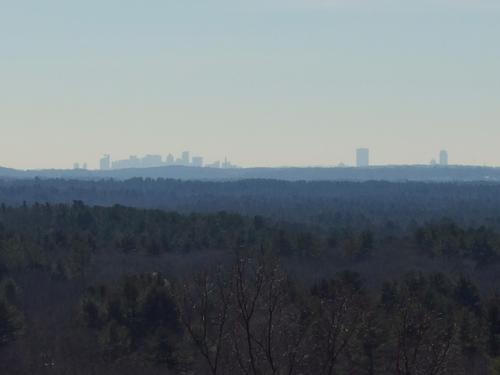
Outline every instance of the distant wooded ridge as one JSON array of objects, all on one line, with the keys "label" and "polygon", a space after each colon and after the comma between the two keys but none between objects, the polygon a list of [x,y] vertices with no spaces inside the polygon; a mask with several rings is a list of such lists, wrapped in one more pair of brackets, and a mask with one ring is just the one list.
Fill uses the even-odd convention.
[{"label": "distant wooded ridge", "polygon": [[0,178],[60,178],[83,179],[111,179],[124,180],[132,178],[164,178],[186,180],[232,180],[255,179],[270,179],[290,181],[367,181],[371,180],[396,181],[500,181],[500,168],[496,167],[461,166],[433,166],[415,165],[413,166],[376,166],[364,168],[344,167],[297,167],[275,168],[207,168],[176,166],[111,170],[86,170],[82,169],[66,170],[49,169],[45,170],[19,170],[7,168],[0,168]]},{"label": "distant wooded ridge", "polygon": [[106,206],[120,205],[141,208],[153,208],[184,213],[200,212],[209,213],[224,211],[250,216],[259,215],[289,222],[313,224],[322,226],[369,225],[385,226],[388,220],[403,227],[416,221],[422,223],[444,217],[463,224],[485,224],[500,228],[500,184],[496,182],[400,182],[374,181],[361,182],[351,181],[283,181],[264,179],[251,179],[235,181],[187,181],[171,179],[155,179],[135,178],[127,180],[32,179],[0,179],[0,203],[16,206],[37,203],[69,203],[81,201],[89,205]]}]

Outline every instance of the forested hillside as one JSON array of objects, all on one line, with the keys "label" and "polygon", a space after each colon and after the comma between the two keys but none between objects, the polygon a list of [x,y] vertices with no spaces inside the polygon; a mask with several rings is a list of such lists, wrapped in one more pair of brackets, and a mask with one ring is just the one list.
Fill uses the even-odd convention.
[{"label": "forested hillside", "polygon": [[271,180],[248,180],[228,182],[208,182],[171,180],[135,179],[124,181],[105,180],[93,181],[65,180],[0,180],[0,202],[11,205],[42,203],[71,203],[78,200],[90,205],[109,206],[116,204],[132,207],[160,209],[185,213],[197,212],[210,213],[225,211],[248,216],[259,215],[289,222],[313,224],[326,227],[348,224],[358,226],[367,224],[384,225],[389,222],[403,228],[415,222],[420,223],[446,217],[463,224],[488,225],[497,226],[500,209],[500,184],[488,183],[422,183],[414,182],[400,183],[378,182],[291,182]]},{"label": "forested hillside", "polygon": [[[494,225],[455,222],[436,213],[433,220],[400,227],[381,211],[372,213],[377,220],[344,219],[319,225],[225,212],[182,214],[160,210],[121,207],[93,207],[78,201],[67,204],[0,205],[0,373],[13,374],[415,374],[497,374],[500,369],[500,299],[498,295],[500,264],[500,230]],[[328,195],[328,189],[318,191],[315,195]],[[338,195],[348,195],[347,188]]]}]

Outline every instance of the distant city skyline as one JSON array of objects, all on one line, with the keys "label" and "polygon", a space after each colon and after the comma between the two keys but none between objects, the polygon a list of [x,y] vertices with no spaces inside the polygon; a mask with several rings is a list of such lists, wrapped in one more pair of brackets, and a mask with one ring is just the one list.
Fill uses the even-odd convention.
[{"label": "distant city skyline", "polygon": [[[104,154],[99,161],[97,169],[104,170],[159,167],[166,166],[183,166],[217,168],[240,168],[240,166],[231,163],[226,157],[222,160],[207,162],[203,156],[195,155],[191,156],[191,151],[184,151],[177,157],[171,153],[165,156],[158,154],[147,154],[143,156],[131,155],[125,159],[114,160],[110,154]],[[355,157],[355,162],[352,164],[347,164],[343,162],[334,162],[324,165],[305,165],[305,167],[350,167],[365,168],[373,166],[396,165],[406,165],[404,164],[371,164],[370,159],[371,151],[368,147],[354,149]],[[432,166],[449,166],[449,155],[447,150],[443,149],[439,151],[438,158],[432,158],[429,164]],[[73,169],[88,169],[87,163],[73,162]],[[271,167],[304,167],[304,165],[282,165],[280,166],[268,166]],[[408,165],[424,165],[427,163],[419,163],[417,164],[405,164]]]},{"label": "distant city skyline", "polygon": [[[151,166],[174,165],[185,165],[190,164],[194,161],[197,166],[205,166],[218,167],[217,164],[223,165],[225,157],[214,158],[210,159],[197,154],[191,157],[189,151],[184,160],[190,160],[189,164],[182,160],[182,152],[178,153],[179,157],[175,157],[173,153],[160,154],[154,153],[147,153],[122,156],[115,157],[110,154],[101,154],[102,157],[80,158],[75,161],[58,159],[58,162],[52,165],[45,165],[41,166],[33,163],[34,166],[18,166],[17,163],[11,164],[0,159],[0,167],[5,167],[19,169],[64,169],[79,168],[95,170],[103,169],[103,158],[109,155],[109,169],[123,168],[119,164],[126,164],[128,169],[135,163],[135,167]],[[369,159],[363,164],[371,166],[396,165],[448,165],[449,150],[440,149],[429,155],[425,154],[416,161],[398,160],[397,155],[385,161],[381,161],[380,155],[376,148],[373,153],[371,148],[355,148],[344,158],[313,162],[299,161],[295,163],[289,162],[285,162],[277,164],[273,164],[269,162],[260,162],[236,163],[235,166],[246,168],[259,167],[329,167],[342,166],[351,167],[360,166],[359,152],[369,152],[366,156]],[[474,163],[462,162],[454,158],[453,165],[487,166],[496,167],[500,167],[500,164]]]},{"label": "distant city skyline", "polygon": [[422,0],[345,0],[163,1],[139,2],[132,0],[42,1],[28,0],[3,2],[0,17],[0,165],[19,169],[70,168],[75,161],[98,169],[98,157],[104,152],[124,160],[130,155],[165,154],[167,150],[177,155],[190,148],[208,160],[220,160],[225,154],[242,167],[301,166],[355,164],[354,149],[366,144],[372,151],[370,164],[428,164],[432,158],[439,160],[439,149],[447,149],[455,164],[500,166],[500,47],[500,1]]},{"label": "distant city skyline", "polygon": [[[168,166],[183,166],[215,168],[238,168],[238,166],[233,164],[225,157],[223,161],[219,160],[208,162],[201,156],[197,155],[191,156],[191,151],[183,151],[177,159],[171,152],[165,157],[159,154],[147,154],[143,156],[131,155],[126,159],[113,160],[111,154],[104,154],[99,162],[99,170],[109,170],[137,168],[146,168]],[[77,162],[73,164],[73,169],[79,169],[81,164]]]}]

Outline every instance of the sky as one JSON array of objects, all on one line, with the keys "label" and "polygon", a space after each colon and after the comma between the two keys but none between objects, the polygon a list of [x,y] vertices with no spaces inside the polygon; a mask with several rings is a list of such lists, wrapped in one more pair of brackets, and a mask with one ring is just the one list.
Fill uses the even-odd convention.
[{"label": "sky", "polygon": [[111,154],[114,160],[142,154],[178,154],[187,149],[211,162],[226,157],[240,166],[299,166],[353,164],[356,147],[370,147],[372,164],[426,164],[443,149],[449,150],[451,164],[500,165],[500,0],[82,0],[0,0],[0,166],[19,168],[69,168],[77,161],[95,169],[102,154]]}]

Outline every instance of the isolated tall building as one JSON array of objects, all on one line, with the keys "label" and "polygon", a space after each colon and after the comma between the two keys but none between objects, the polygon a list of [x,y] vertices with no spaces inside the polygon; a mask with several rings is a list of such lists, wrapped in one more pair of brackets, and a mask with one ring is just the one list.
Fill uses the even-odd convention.
[{"label": "isolated tall building", "polygon": [[449,162],[448,156],[448,152],[445,150],[443,150],[440,152],[439,163],[441,166],[447,166]]},{"label": "isolated tall building", "polygon": [[100,170],[109,170],[111,167],[111,160],[110,155],[104,155],[100,160]]},{"label": "isolated tall building", "polygon": [[356,150],[356,163],[357,167],[368,167],[369,165],[369,149],[365,148],[361,148]]}]

